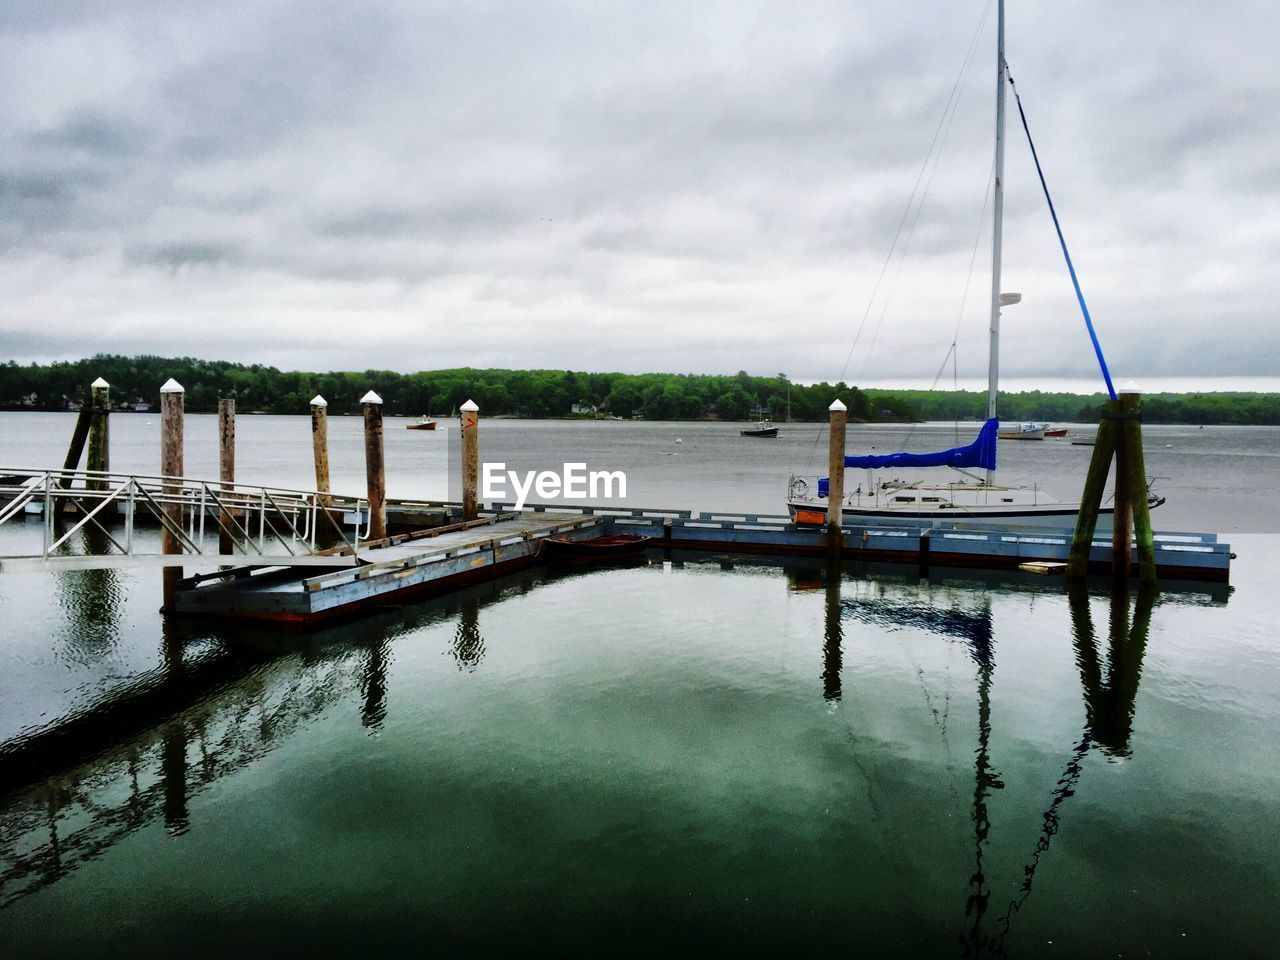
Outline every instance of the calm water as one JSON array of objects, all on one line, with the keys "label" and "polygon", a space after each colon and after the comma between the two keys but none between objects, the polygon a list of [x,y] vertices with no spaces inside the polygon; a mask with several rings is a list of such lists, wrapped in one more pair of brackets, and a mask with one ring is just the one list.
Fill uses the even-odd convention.
[{"label": "calm water", "polygon": [[[1171,501],[1156,514],[1159,526],[1227,532],[1238,555],[1231,584],[1112,598],[1104,581],[1071,595],[1058,580],[952,572],[674,555],[606,571],[541,569],[306,636],[161,622],[156,571],[0,575],[0,739],[17,740],[69,714],[86,715],[105,749],[33,783],[7,783],[0,804],[0,939],[9,955],[262,953],[301,949],[458,948],[541,942],[562,953],[764,952],[801,946],[922,955],[1272,957],[1280,934],[1280,669],[1273,578],[1280,548],[1253,496],[1280,479],[1280,430],[1147,428],[1149,469]],[[776,444],[749,442],[716,425],[484,423],[481,453],[520,464],[571,459],[629,472],[635,503],[776,512],[789,470],[806,473],[815,428],[794,427]],[[309,443],[305,418],[240,418],[240,475],[307,486]],[[387,428],[392,494],[429,496],[444,482],[442,437]],[[1002,446],[1003,472],[1069,496],[1082,475],[1089,450],[1049,443]],[[0,463],[60,464],[71,417],[0,414]],[[157,419],[113,419],[113,468],[154,471]],[[360,492],[359,423],[334,419],[335,486]],[[214,473],[213,418],[190,418],[188,474]],[[915,449],[952,437],[950,426],[917,430]],[[859,428],[870,444],[892,444],[904,430]]]}]

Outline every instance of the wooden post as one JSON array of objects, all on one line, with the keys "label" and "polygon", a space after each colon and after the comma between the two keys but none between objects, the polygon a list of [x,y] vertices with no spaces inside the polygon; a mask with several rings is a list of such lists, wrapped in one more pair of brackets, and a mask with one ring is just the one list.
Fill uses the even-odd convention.
[{"label": "wooden post", "polygon": [[[163,477],[179,478],[183,476],[184,426],[184,388],[171,378],[161,388],[161,455],[160,472]],[[166,499],[173,497],[175,502],[165,504],[163,510],[168,522],[181,530],[183,523],[183,504],[176,499],[181,495],[181,484],[165,482],[162,488]],[[182,575],[182,566],[165,566],[163,570],[163,611],[170,612],[174,609],[178,583]],[[162,553],[167,554],[182,554],[182,544],[166,525],[162,530]]]},{"label": "wooden post", "polygon": [[842,513],[844,494],[844,463],[846,439],[847,408],[840,399],[835,399],[829,408],[830,417],[829,426],[829,476],[827,525],[832,551],[838,554],[842,546]]},{"label": "wooden post", "polygon": [[462,479],[463,521],[471,521],[478,517],[478,500],[477,496],[478,484],[478,405],[472,400],[468,399],[460,408],[460,422],[462,453],[461,463]]},{"label": "wooden post", "polygon": [[[91,385],[91,397],[92,417],[89,434],[86,470],[109,472],[109,419],[110,403],[108,382],[99,376]],[[108,485],[105,479],[88,479],[85,488],[93,490],[106,490]]]},{"label": "wooden post", "polygon": [[1140,398],[1136,392],[1121,393],[1121,401],[1130,400],[1133,418],[1124,422],[1124,448],[1129,480],[1128,500],[1131,513],[1137,549],[1140,582],[1144,584],[1156,584],[1156,569],[1153,530],[1151,524],[1140,414]]},{"label": "wooden post", "polygon": [[1084,577],[1088,571],[1089,556],[1096,528],[1098,513],[1115,450],[1116,440],[1116,421],[1105,416],[1116,401],[1108,401],[1100,422],[1082,496],[1069,555],[1067,573],[1068,577]]},{"label": "wooden post", "polygon": [[1133,525],[1131,490],[1132,465],[1130,461],[1129,438],[1132,432],[1130,427],[1137,415],[1139,398],[1136,393],[1121,393],[1115,403],[1117,430],[1115,449],[1114,504],[1112,546],[1112,573],[1114,577],[1128,578],[1132,560],[1131,548]]},{"label": "wooden post", "polygon": [[1135,532],[1139,556],[1139,574],[1142,582],[1152,584],[1156,579],[1153,533],[1150,520],[1140,420],[1140,396],[1135,386],[1105,404],[1083,494],[1068,562],[1067,574],[1071,577],[1082,577],[1087,573],[1089,552],[1095,530],[1099,506],[1112,460],[1116,461],[1112,548],[1112,572],[1119,577],[1128,578],[1132,560],[1131,544]]},{"label": "wooden post", "polygon": [[383,439],[382,398],[371,390],[361,399],[364,421],[368,508],[370,512],[370,522],[367,540],[374,541],[386,538],[384,445]]},{"label": "wooden post", "polygon": [[[218,403],[219,421],[221,494],[230,494],[234,493],[235,469],[235,400],[231,398],[220,398]],[[231,511],[224,511],[219,527],[219,554],[229,555],[233,553],[233,539],[231,529],[233,515]]]},{"label": "wooden post", "polygon": [[327,506],[332,500],[327,496],[330,492],[330,480],[327,435],[327,400],[318,394],[310,401],[313,448],[316,484],[315,490],[326,495],[320,501]]},{"label": "wooden post", "polygon": [[[78,467],[85,445],[93,415],[91,408],[86,406],[79,411],[71,442],[63,466],[63,471],[75,471]],[[66,489],[70,486],[72,478],[65,474],[59,479],[58,484],[62,489]]]}]

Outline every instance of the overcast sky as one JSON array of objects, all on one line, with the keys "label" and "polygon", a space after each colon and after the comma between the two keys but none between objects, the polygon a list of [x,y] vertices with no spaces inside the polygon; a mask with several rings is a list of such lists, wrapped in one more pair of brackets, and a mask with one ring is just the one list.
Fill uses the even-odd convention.
[{"label": "overcast sky", "polygon": [[[37,3],[0,1],[0,356],[25,362],[108,352],[182,354],[308,369],[428,369],[456,365],[786,374],[807,380],[839,377],[865,315],[847,378],[932,377],[944,358],[960,313],[992,161],[995,17],[986,0],[861,2],[389,2]],[[1118,376],[1274,375],[1280,367],[1280,74],[1274,61],[1280,14],[1271,2],[1012,0],[1008,15],[1008,54],[1104,347]],[[1095,364],[1012,104],[1009,115],[1004,287],[1025,297],[1005,312],[1002,369],[1011,377],[1094,376]],[[984,226],[959,338],[960,376],[984,374],[990,227]],[[958,76],[961,94],[908,246],[904,230],[877,299],[867,305]],[[970,69],[960,68],[987,10]]]}]

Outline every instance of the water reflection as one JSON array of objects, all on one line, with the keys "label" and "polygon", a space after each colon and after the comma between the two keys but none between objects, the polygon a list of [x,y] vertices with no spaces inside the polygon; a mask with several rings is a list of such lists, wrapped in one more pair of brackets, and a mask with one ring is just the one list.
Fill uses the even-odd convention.
[{"label": "water reflection", "polygon": [[842,646],[843,640],[842,621],[841,586],[843,579],[843,569],[839,563],[831,563],[825,571],[825,604],[824,667],[822,675],[824,699],[830,703],[839,702],[842,692],[840,675],[843,661]]},{"label": "water reflection", "polygon": [[385,611],[360,621],[304,635],[288,635],[260,628],[196,633],[187,620],[164,621],[160,638],[162,668],[115,692],[90,710],[0,749],[0,781],[6,785],[0,804],[0,908],[53,883],[150,823],[161,822],[173,836],[190,829],[192,798],[211,784],[268,754],[332,707],[348,700],[359,702],[359,723],[374,732],[386,721],[390,647],[396,637],[456,617],[458,624],[450,651],[462,669],[473,670],[482,662],[485,644],[480,630],[480,608],[514,593],[527,592],[543,575],[533,570],[495,585],[471,588],[432,603]]},{"label": "water reflection", "polygon": [[[120,640],[121,613],[125,598],[119,572],[112,569],[95,569],[82,571],[59,571],[53,575],[60,605],[67,615],[67,627],[65,656],[79,664],[91,664],[114,649]],[[100,530],[90,527],[81,532],[76,552],[93,553],[112,553],[111,540]],[[57,537],[65,532],[60,522]]]}]

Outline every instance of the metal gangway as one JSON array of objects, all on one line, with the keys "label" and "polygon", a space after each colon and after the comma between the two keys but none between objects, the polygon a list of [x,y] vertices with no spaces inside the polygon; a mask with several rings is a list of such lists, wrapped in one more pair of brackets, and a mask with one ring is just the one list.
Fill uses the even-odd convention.
[{"label": "metal gangway", "polygon": [[[179,477],[122,474],[100,471],[0,466],[0,571],[51,569],[90,569],[191,564],[197,558],[201,563],[264,566],[356,566],[356,550],[333,515],[338,509],[368,510],[366,501],[318,492]],[[41,516],[41,535],[38,554],[27,524],[31,515]],[[138,535],[139,527],[156,526],[168,536]],[[10,543],[26,548],[27,553],[7,554]],[[165,539],[176,552],[162,552]]]}]

